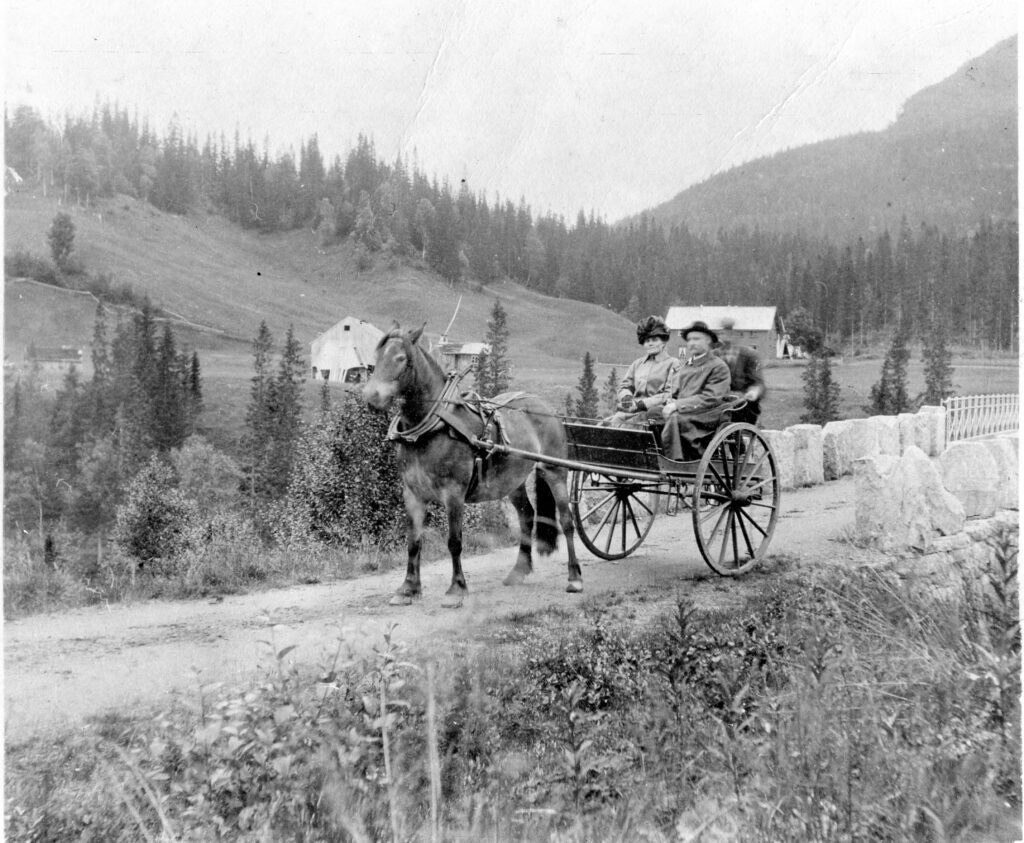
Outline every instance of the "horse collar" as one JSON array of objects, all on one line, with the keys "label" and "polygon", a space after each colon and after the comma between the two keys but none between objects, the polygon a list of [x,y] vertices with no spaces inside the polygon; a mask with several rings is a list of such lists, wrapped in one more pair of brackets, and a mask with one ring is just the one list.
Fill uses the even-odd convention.
[{"label": "horse collar", "polygon": [[444,425],[445,421],[439,414],[439,409],[442,404],[452,403],[452,393],[456,391],[459,380],[453,373],[446,376],[446,382],[439,395],[420,422],[404,430],[400,429],[401,415],[395,415],[388,429],[387,439],[405,444],[413,444],[426,435],[435,431]]}]

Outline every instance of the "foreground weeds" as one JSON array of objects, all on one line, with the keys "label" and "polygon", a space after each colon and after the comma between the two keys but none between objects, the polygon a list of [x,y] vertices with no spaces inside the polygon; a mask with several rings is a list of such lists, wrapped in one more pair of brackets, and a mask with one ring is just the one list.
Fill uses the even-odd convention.
[{"label": "foreground weeds", "polygon": [[315,672],[296,669],[268,632],[269,667],[262,682],[244,690],[204,687],[199,711],[175,710],[144,718],[94,723],[85,735],[7,748],[6,825],[9,840],[29,840],[586,841],[701,841],[1012,840],[1020,837],[1020,642],[1016,542],[1004,535],[986,572],[964,579],[962,593],[945,600],[909,592],[899,580],[867,570],[783,581],[738,612],[706,613],[681,599],[673,612],[644,628],[619,624],[608,611],[591,606],[583,625],[564,615],[518,616],[476,652],[458,653],[449,662],[420,664],[386,638],[370,658],[353,659],[340,639]]}]

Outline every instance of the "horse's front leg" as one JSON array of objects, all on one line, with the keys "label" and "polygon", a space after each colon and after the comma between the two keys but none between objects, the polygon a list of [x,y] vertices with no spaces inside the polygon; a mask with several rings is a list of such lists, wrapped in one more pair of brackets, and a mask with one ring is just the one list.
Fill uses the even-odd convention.
[{"label": "horse's front leg", "polygon": [[452,562],[452,579],[451,584],[442,602],[442,606],[448,608],[457,608],[461,606],[468,592],[461,561],[464,511],[464,502],[460,493],[451,493],[446,496],[445,504],[448,520],[448,547]]},{"label": "horse's front leg", "polygon": [[532,557],[532,546],[535,511],[528,496],[525,482],[510,494],[509,498],[515,507],[519,517],[520,527],[520,534],[519,551],[515,565],[503,581],[508,586],[521,584],[527,575],[533,572]]},{"label": "horse's front leg", "polygon": [[422,500],[406,486],[403,491],[407,522],[407,539],[408,557],[406,578],[403,583],[391,598],[390,605],[410,605],[413,600],[421,595],[420,560],[425,512],[425,506]]}]

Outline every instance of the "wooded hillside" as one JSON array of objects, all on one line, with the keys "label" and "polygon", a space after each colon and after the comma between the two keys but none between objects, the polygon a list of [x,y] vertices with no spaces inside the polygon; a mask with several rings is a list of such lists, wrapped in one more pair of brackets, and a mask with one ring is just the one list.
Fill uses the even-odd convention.
[{"label": "wooded hillside", "polygon": [[722,228],[745,226],[766,231],[797,233],[843,241],[896,230],[904,216],[914,224],[921,222],[962,235],[974,230],[982,216],[998,221],[1017,220],[1018,147],[1017,128],[1017,38],[1005,41],[962,67],[949,78],[914,95],[906,103],[898,119],[884,131],[847,136],[783,152],[739,166],[681,192],[671,200],[644,213],[648,218],[668,228],[679,224],[696,233],[713,234]]}]

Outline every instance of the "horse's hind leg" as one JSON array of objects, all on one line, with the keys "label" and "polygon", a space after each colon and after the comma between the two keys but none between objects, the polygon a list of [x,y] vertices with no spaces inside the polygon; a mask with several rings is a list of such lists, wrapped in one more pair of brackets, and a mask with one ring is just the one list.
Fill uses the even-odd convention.
[{"label": "horse's hind leg", "polygon": [[464,505],[463,499],[460,494],[450,494],[446,497],[445,506],[448,518],[448,547],[452,562],[452,582],[442,602],[442,606],[448,608],[456,608],[461,606],[468,592],[466,583],[461,563]]},{"label": "horse's hind leg", "polygon": [[515,507],[519,517],[520,529],[520,537],[519,552],[515,565],[504,580],[504,585],[517,585],[523,582],[526,576],[532,572],[532,542],[535,510],[529,500],[525,482],[510,494],[509,498]]},{"label": "horse's hind leg", "polygon": [[416,495],[407,488],[403,488],[403,495],[407,519],[407,539],[408,557],[406,578],[403,583],[391,598],[390,605],[410,605],[413,599],[421,595],[420,559],[425,511],[425,505]]},{"label": "horse's hind leg", "polygon": [[583,591],[582,571],[576,553],[574,542],[574,524],[569,504],[569,497],[567,485],[567,470],[549,466],[545,466],[542,474],[539,473],[550,490],[556,505],[559,521],[566,544],[568,559],[568,583],[565,591],[572,593],[578,593]]}]

